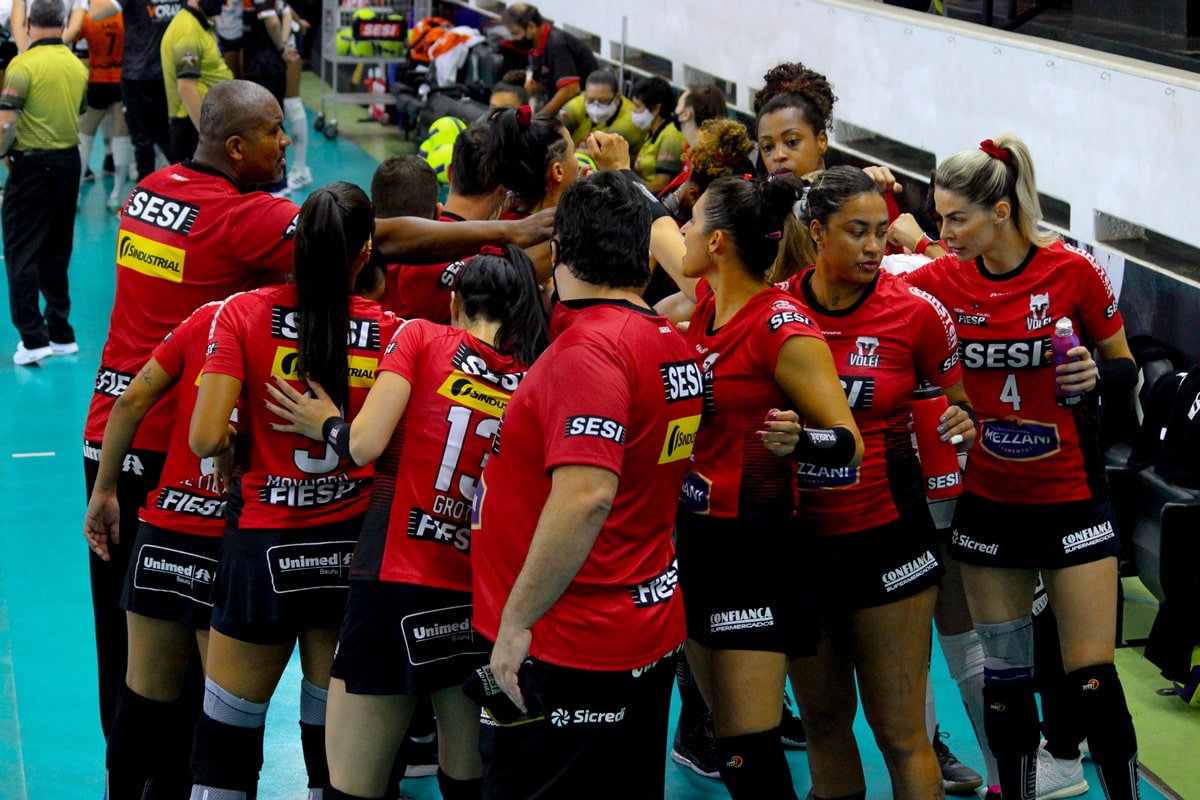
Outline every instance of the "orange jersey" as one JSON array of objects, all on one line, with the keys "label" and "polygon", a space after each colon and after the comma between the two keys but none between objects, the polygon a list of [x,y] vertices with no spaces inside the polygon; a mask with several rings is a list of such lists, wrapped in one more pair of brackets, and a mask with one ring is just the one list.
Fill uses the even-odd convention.
[{"label": "orange jersey", "polygon": [[124,40],[123,14],[119,14],[99,22],[93,21],[90,15],[85,16],[82,31],[88,45],[90,72],[89,83],[120,83]]}]

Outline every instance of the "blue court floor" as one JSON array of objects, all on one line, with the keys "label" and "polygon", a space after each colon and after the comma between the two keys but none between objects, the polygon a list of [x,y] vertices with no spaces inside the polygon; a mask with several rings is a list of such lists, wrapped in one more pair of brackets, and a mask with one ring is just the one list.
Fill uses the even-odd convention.
[{"label": "blue court floor", "polygon": [[[81,444],[83,423],[111,309],[117,218],[103,207],[110,183],[85,184],[80,200],[71,273],[74,324],[81,348],[79,355],[52,358],[37,367],[15,367],[10,359],[18,340],[6,317],[0,328],[0,542],[0,800],[101,800],[103,795],[104,745],[98,720],[86,547],[81,534],[85,506]],[[266,762],[259,795],[262,800],[299,800],[306,796],[297,724],[300,674],[294,657],[268,716]],[[317,185],[340,178],[368,187],[376,161],[344,137],[332,143],[319,136],[311,137],[309,160]],[[934,655],[934,678],[942,729],[950,734],[949,744],[962,761],[981,769],[979,751],[940,652]],[[667,796],[679,800],[727,797],[720,784],[668,763]],[[891,796],[884,764],[860,715],[858,730],[872,800]],[[806,756],[800,751],[788,755],[800,797],[809,786]],[[404,792],[422,800],[439,797],[435,780],[405,781]],[[1088,763],[1089,799],[1102,797],[1094,772]],[[1161,794],[1146,786],[1142,797],[1157,800]],[[98,146],[94,166],[98,174],[101,154]]]}]

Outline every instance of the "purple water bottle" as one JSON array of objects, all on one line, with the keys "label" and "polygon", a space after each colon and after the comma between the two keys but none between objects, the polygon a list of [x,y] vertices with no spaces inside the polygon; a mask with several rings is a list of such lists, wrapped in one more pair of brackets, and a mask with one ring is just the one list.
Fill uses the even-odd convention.
[{"label": "purple water bottle", "polygon": [[[1056,322],[1052,340],[1053,362],[1057,369],[1058,365],[1081,360],[1077,357],[1068,356],[1068,351],[1080,345],[1080,341],[1073,328],[1073,324],[1069,318],[1063,317]],[[1065,390],[1061,384],[1055,382],[1056,403],[1061,407],[1068,408],[1078,405],[1084,392],[1073,392]]]}]

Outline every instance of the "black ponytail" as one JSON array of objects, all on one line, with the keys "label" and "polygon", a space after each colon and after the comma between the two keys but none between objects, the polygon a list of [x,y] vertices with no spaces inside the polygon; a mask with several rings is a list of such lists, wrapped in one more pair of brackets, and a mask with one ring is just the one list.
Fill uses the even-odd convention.
[{"label": "black ponytail", "polygon": [[367,195],[356,184],[336,182],[320,188],[309,196],[300,210],[295,233],[294,266],[297,297],[298,332],[298,375],[319,382],[335,403],[344,408],[349,396],[347,349],[349,334],[350,291],[353,281],[352,266],[373,232],[374,213]]},{"label": "black ponytail", "polygon": [[501,324],[494,343],[497,350],[512,357],[523,366],[529,366],[548,347],[548,330],[533,264],[522,249],[513,245],[506,245],[502,255],[486,253],[470,260],[459,273],[454,287],[463,315],[469,319],[484,319]]},{"label": "black ponytail", "polygon": [[527,209],[532,209],[545,197],[548,171],[553,164],[562,160],[566,156],[567,144],[563,136],[564,126],[557,116],[532,115],[527,105],[516,109],[496,109],[490,118],[491,139],[488,158],[491,174],[497,182],[518,196]]},{"label": "black ponytail", "polygon": [[790,176],[774,176],[768,179],[752,179],[730,176],[715,180],[705,192],[705,233],[720,229],[729,237],[737,257],[751,274],[766,277],[773,266],[784,238],[795,236],[792,227],[799,224],[791,211],[803,186],[800,179]]}]

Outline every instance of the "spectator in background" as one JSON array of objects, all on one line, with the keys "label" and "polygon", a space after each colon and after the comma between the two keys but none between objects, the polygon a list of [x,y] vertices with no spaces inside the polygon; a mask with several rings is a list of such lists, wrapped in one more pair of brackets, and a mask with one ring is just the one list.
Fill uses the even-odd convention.
[{"label": "spectator in background", "polygon": [[215,27],[221,52],[233,76],[238,79],[243,79],[242,49],[244,32],[243,27],[243,0],[224,0],[221,10],[215,20]]},{"label": "spectator in background", "polygon": [[679,97],[675,110],[675,122],[690,147],[695,147],[700,128],[709,120],[726,118],[728,114],[726,99],[720,88],[710,84],[689,85]]},{"label": "spectator in background", "polygon": [[500,108],[516,108],[520,106],[529,104],[529,93],[524,86],[525,74],[522,70],[512,70],[505,73],[499,82],[494,85],[489,102],[489,108],[493,110]]},{"label": "spectator in background", "polygon": [[[58,38],[62,31],[63,7],[61,0],[33,0],[28,20],[30,42],[41,45],[14,58],[7,68],[0,103],[0,155],[11,155],[11,172],[6,189],[9,201],[0,212],[12,320],[22,338],[12,360],[19,365],[30,365],[49,356],[79,352],[74,332],[68,321],[70,306],[67,275],[73,242],[75,207],[81,173],[79,154],[78,120],[84,106],[88,71]],[[39,304],[39,289],[47,304],[44,316]]]},{"label": "spectator in background", "polygon": [[144,178],[154,171],[156,163],[155,146],[159,148],[170,162],[178,161],[171,145],[168,111],[160,51],[162,39],[171,20],[180,8],[177,0],[93,0],[89,13],[92,19],[98,22],[123,12],[125,35],[121,82],[122,96],[139,178]]},{"label": "spectator in background", "polygon": [[634,106],[632,119],[635,125],[649,134],[639,151],[633,168],[655,195],[664,190],[683,169],[683,154],[686,142],[681,132],[672,120],[672,113],[675,107],[675,96],[670,84],[660,76],[641,79],[634,87],[631,95]]},{"label": "spectator in background", "polygon": [[633,102],[620,94],[617,76],[610,69],[600,69],[588,74],[584,93],[569,100],[560,112],[560,116],[570,132],[577,147],[582,147],[590,133],[594,131],[619,134],[629,142],[631,152],[638,152],[648,135],[633,123]]},{"label": "spectator in background", "polygon": [[510,45],[529,54],[533,75],[525,87],[535,97],[538,113],[555,116],[570,99],[580,94],[583,79],[598,69],[597,61],[588,46],[574,36],[545,22],[535,6],[524,3],[517,3],[507,7],[501,16],[501,21],[510,32]]},{"label": "spectator in background", "polygon": [[[69,48],[81,34],[84,18],[88,10],[87,0],[71,0],[64,4],[62,23],[62,34],[60,38]],[[29,36],[26,30],[27,16],[27,5],[26,0],[12,0],[11,9],[11,31],[19,52],[25,52],[33,41]]]},{"label": "spectator in background", "polygon": [[192,158],[198,143],[201,105],[211,86],[234,77],[219,51],[212,17],[221,12],[221,0],[190,0],[170,23],[163,37],[160,49],[170,120],[171,141],[179,160]]},{"label": "spectator in background", "polygon": [[96,132],[106,114],[112,117],[111,137],[114,184],[106,205],[112,210],[118,209],[125,199],[125,185],[132,159],[132,146],[125,120],[120,82],[124,43],[123,15],[119,14],[98,23],[85,15],[82,32],[88,46],[89,78],[87,93],[87,107],[80,121],[80,156],[83,172],[87,172]]}]

